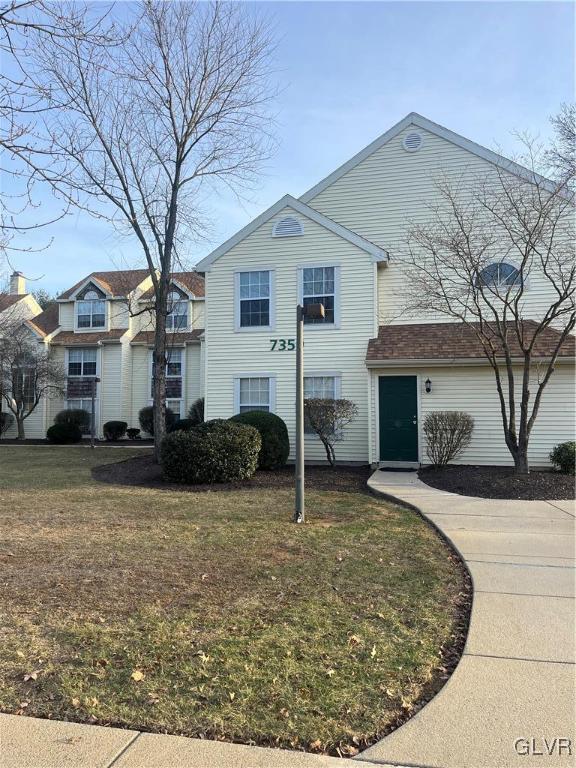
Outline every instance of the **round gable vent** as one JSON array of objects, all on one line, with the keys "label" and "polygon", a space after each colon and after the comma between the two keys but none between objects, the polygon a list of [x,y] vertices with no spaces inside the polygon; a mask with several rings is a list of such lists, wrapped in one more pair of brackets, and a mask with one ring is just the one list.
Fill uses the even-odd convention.
[{"label": "round gable vent", "polygon": [[414,152],[418,151],[421,147],[423,143],[423,139],[422,135],[416,132],[411,132],[406,135],[403,140],[402,145],[405,150],[409,152]]}]

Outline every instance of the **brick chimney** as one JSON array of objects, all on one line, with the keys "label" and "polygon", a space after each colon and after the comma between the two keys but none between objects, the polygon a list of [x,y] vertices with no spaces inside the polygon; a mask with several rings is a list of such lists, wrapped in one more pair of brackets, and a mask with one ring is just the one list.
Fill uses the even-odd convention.
[{"label": "brick chimney", "polygon": [[10,278],[10,295],[22,295],[26,294],[26,282],[25,278],[21,272],[15,271]]}]

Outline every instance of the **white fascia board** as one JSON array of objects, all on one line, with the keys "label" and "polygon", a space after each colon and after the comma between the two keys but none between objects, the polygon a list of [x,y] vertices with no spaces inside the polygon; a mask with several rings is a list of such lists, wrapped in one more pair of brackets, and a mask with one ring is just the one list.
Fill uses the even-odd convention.
[{"label": "white fascia board", "polygon": [[474,142],[442,126],[417,113],[412,112],[321,181],[302,195],[300,201],[307,203],[349,171],[382,147],[406,128],[413,125],[442,138],[464,149],[498,167],[520,177],[539,184],[550,192],[556,191],[556,186],[553,182],[505,157]]},{"label": "white fascia board", "polygon": [[268,209],[207,256],[196,265],[196,271],[203,272],[209,272],[212,264],[219,258],[286,207],[288,207],[322,226],[369,253],[375,261],[388,261],[388,255],[387,251],[368,241],[364,238],[330,219],[291,195],[286,195]]}]

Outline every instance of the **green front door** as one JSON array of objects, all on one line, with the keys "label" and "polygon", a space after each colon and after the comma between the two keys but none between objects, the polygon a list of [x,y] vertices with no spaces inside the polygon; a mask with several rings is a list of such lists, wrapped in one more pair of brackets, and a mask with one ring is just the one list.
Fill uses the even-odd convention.
[{"label": "green front door", "polygon": [[380,461],[407,462],[418,462],[417,394],[417,376],[379,376],[379,427]]}]

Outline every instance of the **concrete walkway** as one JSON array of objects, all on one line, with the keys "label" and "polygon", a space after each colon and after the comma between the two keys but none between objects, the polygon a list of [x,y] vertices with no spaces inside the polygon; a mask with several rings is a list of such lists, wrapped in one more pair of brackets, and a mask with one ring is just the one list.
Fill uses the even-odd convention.
[{"label": "concrete walkway", "polygon": [[437,768],[506,768],[516,766],[559,768],[576,765],[575,646],[574,594],[575,578],[574,502],[516,501],[472,498],[438,491],[422,483],[415,472],[394,472],[376,471],[368,482],[373,490],[415,506],[448,537],[460,553],[473,577],[474,597],[470,628],[462,660],[443,690],[411,720],[362,754],[361,759]]}]

